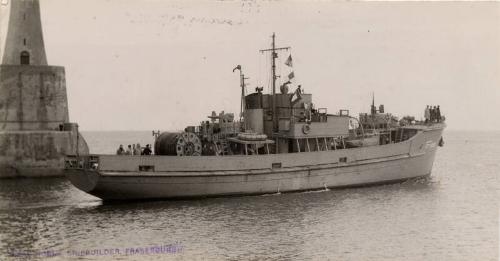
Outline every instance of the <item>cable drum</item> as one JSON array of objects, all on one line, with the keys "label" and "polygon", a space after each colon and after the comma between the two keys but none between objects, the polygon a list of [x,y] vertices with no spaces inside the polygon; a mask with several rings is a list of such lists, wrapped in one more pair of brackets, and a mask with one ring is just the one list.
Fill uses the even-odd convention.
[{"label": "cable drum", "polygon": [[164,132],[158,136],[155,142],[155,154],[158,155],[183,156],[200,156],[202,153],[202,145],[201,141],[198,136],[193,133],[188,132],[178,133],[172,133]]}]

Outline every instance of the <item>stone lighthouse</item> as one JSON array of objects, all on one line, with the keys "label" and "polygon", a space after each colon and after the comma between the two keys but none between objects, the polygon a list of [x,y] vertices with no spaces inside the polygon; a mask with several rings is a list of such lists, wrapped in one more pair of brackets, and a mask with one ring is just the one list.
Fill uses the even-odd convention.
[{"label": "stone lighthouse", "polygon": [[70,123],[69,119],[64,67],[48,66],[44,44],[40,13],[40,4],[38,0],[0,0],[0,178],[11,177],[42,177],[63,175],[65,155],[88,154],[88,147],[85,141],[78,131],[78,124]]}]

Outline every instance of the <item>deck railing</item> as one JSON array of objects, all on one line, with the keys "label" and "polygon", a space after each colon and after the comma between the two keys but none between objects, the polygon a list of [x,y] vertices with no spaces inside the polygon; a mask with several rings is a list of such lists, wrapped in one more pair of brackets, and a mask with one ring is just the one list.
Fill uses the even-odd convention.
[{"label": "deck railing", "polygon": [[94,170],[98,169],[99,163],[99,157],[95,155],[78,156],[76,155],[67,155],[65,159],[65,169],[83,169]]}]

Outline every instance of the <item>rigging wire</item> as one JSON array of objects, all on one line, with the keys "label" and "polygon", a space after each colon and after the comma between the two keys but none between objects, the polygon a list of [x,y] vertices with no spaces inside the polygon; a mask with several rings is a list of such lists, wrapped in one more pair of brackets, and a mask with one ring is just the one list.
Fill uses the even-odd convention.
[{"label": "rigging wire", "polygon": [[267,93],[271,93],[272,77],[273,77],[272,74],[271,62],[270,60],[272,56],[271,55],[273,54],[270,54],[269,57],[269,59],[266,59],[266,68],[270,68],[270,70],[267,70],[267,76],[268,74],[267,80],[268,78],[267,90],[266,88]]},{"label": "rigging wire", "polygon": [[262,53],[259,57],[259,67],[257,75],[257,87],[262,86]]},{"label": "rigging wire", "polygon": [[[293,66],[293,62],[292,61],[292,66],[289,66],[285,64],[286,68],[286,74],[287,80],[288,82],[288,77],[291,72],[294,72]],[[292,87],[295,83],[295,77],[291,79],[290,78],[290,82],[289,86]],[[290,50],[285,54],[287,54],[286,57],[287,57],[286,61],[288,61],[288,57],[291,57],[291,50]]]},{"label": "rigging wire", "polygon": [[295,68],[295,62],[293,61],[293,57],[290,49],[290,54],[288,55],[292,56],[292,66],[290,68],[291,72],[293,72],[294,73],[294,77],[292,81],[293,84],[296,88],[299,84],[297,83],[299,83],[299,79],[297,73],[294,72],[296,71]]},{"label": "rigging wire", "polygon": [[283,83],[283,69],[281,56],[282,55],[278,54],[278,61],[277,65],[279,68],[279,77],[277,82],[276,91],[278,93],[280,93],[280,88]]}]

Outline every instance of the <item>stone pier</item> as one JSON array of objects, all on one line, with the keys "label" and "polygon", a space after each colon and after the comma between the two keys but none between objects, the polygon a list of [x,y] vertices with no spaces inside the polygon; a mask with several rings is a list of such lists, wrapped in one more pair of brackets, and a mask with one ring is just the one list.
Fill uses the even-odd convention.
[{"label": "stone pier", "polygon": [[69,118],[64,67],[48,66],[44,46],[40,15],[39,0],[26,1],[18,0],[2,0],[0,4],[0,178],[11,177],[38,177],[59,176],[63,175],[65,155],[88,154],[88,147],[84,139],[78,132],[78,124],[69,122]]}]

